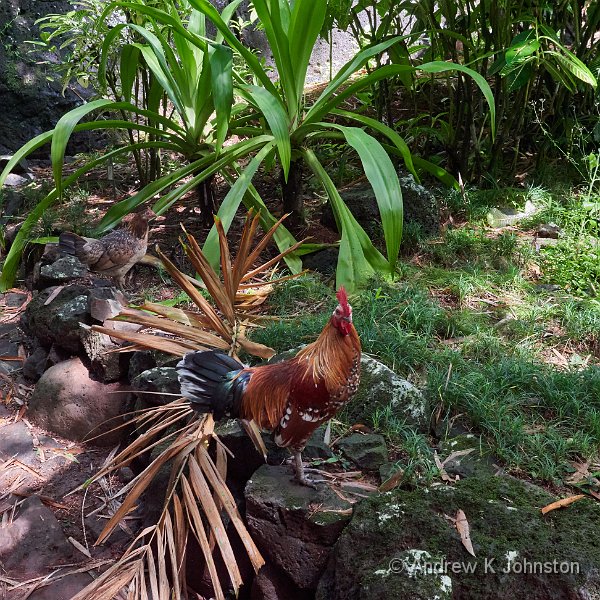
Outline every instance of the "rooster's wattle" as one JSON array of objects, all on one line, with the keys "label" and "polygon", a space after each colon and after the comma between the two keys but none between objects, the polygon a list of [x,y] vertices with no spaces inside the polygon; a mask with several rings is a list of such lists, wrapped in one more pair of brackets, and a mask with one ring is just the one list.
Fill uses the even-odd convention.
[{"label": "rooster's wattle", "polygon": [[359,385],[361,348],[359,337],[352,323],[352,310],[345,291],[342,287],[337,294],[339,303],[317,340],[299,351],[295,358],[277,363],[247,368],[235,359],[219,351],[198,351],[187,354],[177,365],[182,395],[190,401],[199,413],[212,412],[216,421],[224,417],[254,420],[261,429],[273,432],[275,441],[280,447],[289,447],[294,454],[297,480],[304,485],[313,485],[304,474],[301,453],[314,430],[334,416],[355,394]]}]

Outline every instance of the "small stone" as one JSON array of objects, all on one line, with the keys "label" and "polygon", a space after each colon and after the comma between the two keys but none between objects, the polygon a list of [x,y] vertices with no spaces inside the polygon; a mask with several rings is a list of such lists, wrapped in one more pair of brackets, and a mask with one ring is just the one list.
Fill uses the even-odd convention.
[{"label": "small stone", "polygon": [[17,308],[23,305],[27,298],[27,294],[18,292],[10,292],[5,295],[5,303],[6,307],[12,307]]},{"label": "small stone", "polygon": [[38,425],[71,440],[82,441],[94,437],[94,445],[113,445],[119,442],[125,433],[123,429],[110,431],[123,422],[118,417],[128,412],[131,406],[129,388],[119,383],[104,384],[91,378],[88,370],[78,357],[55,365],[47,370],[37,383],[29,403],[28,415]]},{"label": "small stone", "polygon": [[88,273],[87,268],[74,256],[63,256],[50,265],[42,265],[40,271],[40,285],[43,287],[59,284],[64,282],[85,277]]},{"label": "small stone", "polygon": [[327,459],[332,458],[334,454],[330,447],[325,443],[324,439],[326,428],[325,424],[313,432],[307,443],[302,455],[304,459]]},{"label": "small stone", "polygon": [[50,509],[44,506],[38,496],[30,496],[21,506],[15,519],[0,529],[0,561],[3,565],[3,570],[9,578],[27,579],[27,575],[38,575],[57,565],[72,563],[76,557],[74,549],[68,541],[58,521]]},{"label": "small stone", "polygon": [[143,372],[132,381],[132,387],[138,398],[147,405],[152,406],[167,404],[177,398],[180,393],[180,385],[175,367],[156,367]]},{"label": "small stone", "polygon": [[[25,158],[21,158],[12,168],[10,172],[22,175],[28,172],[29,165]],[[13,155],[7,154],[2,154],[0,157],[0,173],[6,167],[8,163],[13,157]]]},{"label": "small stone", "polygon": [[11,188],[22,187],[30,182],[30,178],[24,177],[15,173],[10,173],[6,178],[4,182],[4,186]]},{"label": "small stone", "polygon": [[540,224],[537,229],[537,233],[538,237],[545,238],[558,239],[563,233],[562,228],[557,225],[553,223],[547,223],[545,224]]},{"label": "small stone", "polygon": [[47,368],[48,360],[48,351],[41,347],[37,347],[33,353],[28,356],[23,365],[23,373],[26,378],[32,381],[37,381],[43,374]]},{"label": "small stone", "polygon": [[13,335],[18,331],[14,324],[7,324],[5,325],[0,325],[0,373],[7,375],[9,375],[22,367],[22,363],[17,360],[2,360],[2,357],[14,358],[18,356],[19,347],[18,336]]},{"label": "small stone", "polygon": [[367,470],[379,470],[382,464],[388,460],[388,455],[384,437],[378,434],[366,434],[355,433],[341,440],[338,445],[343,454],[360,468]]},{"label": "small stone", "polygon": [[132,381],[143,372],[151,369],[157,366],[157,361],[152,350],[141,350],[133,353],[129,363],[128,380]]}]

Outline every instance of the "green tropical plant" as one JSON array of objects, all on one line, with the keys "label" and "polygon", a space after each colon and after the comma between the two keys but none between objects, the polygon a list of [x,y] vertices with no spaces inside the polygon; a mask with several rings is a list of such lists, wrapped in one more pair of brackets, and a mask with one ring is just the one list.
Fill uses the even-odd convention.
[{"label": "green tropical plant", "polygon": [[[301,218],[302,208],[301,196],[302,168],[305,164],[325,190],[332,206],[341,236],[336,282],[352,290],[363,283],[375,272],[395,274],[402,231],[402,197],[397,175],[387,151],[400,156],[410,171],[416,175],[416,168],[443,176],[448,174],[438,167],[422,159],[414,160],[406,143],[392,128],[376,120],[340,107],[345,100],[365,88],[390,76],[420,71],[433,74],[458,70],[474,78],[489,104],[493,131],[494,103],[490,88],[483,78],[465,66],[442,62],[434,62],[416,67],[408,65],[385,65],[358,79],[353,77],[370,59],[393,47],[401,38],[396,37],[366,48],[350,59],[314,101],[307,99],[304,93],[306,75],[312,51],[327,15],[328,3],[309,0],[255,0],[253,4],[268,41],[280,79],[273,83],[259,60],[240,42],[208,0],[190,0],[191,4],[213,22],[226,42],[242,56],[255,79],[252,83],[236,78],[235,89],[246,101],[251,110],[233,116],[229,131],[255,140],[267,136],[263,145],[265,160],[270,153],[273,142],[282,169],[284,210]],[[330,178],[313,151],[314,144],[323,139],[344,141],[357,152],[366,175],[373,188],[380,212],[385,236],[386,258],[381,254],[347,208]],[[239,202],[222,203],[219,213],[224,223],[230,223]],[[365,127],[387,140],[385,147],[372,135],[366,132]],[[336,123],[341,119],[357,126],[347,126]],[[215,243],[214,235],[207,243]]]},{"label": "green tropical plant", "polygon": [[[152,207],[156,214],[162,214],[184,195],[220,171],[231,180],[236,176],[236,160],[258,151],[258,160],[253,160],[231,190],[226,199],[236,197],[238,206],[242,199],[260,213],[262,227],[267,231],[276,221],[251,185],[252,176],[262,159],[275,144],[273,136],[258,136],[223,148],[233,105],[232,50],[221,43],[222,37],[218,33],[215,40],[207,40],[204,15],[185,4],[185,20],[174,3],[169,3],[169,10],[162,10],[140,2],[115,2],[108,5],[100,20],[104,21],[117,7],[137,16],[136,21],[144,20],[143,25],[133,22],[118,23],[105,37],[100,64],[99,80],[106,81],[106,67],[113,45],[124,31],[133,31],[141,41],[119,42],[121,100],[102,98],[77,107],[62,117],[52,131],[39,135],[17,151],[0,175],[0,188],[18,160],[50,141],[55,187],[32,211],[25,220],[7,256],[0,280],[0,290],[12,287],[23,250],[34,226],[45,210],[61,199],[63,190],[96,166],[122,155],[148,149],[173,152],[182,157],[184,164],[146,185],[136,194],[112,206],[93,234],[99,235],[111,228],[140,204],[162,194]],[[119,130],[137,132],[141,137],[91,160],[67,177],[63,177],[63,161],[67,144],[73,132],[83,130]],[[136,105],[134,81],[141,61],[153,76],[149,81],[147,109]],[[296,241],[284,227],[278,227],[274,239],[283,252]],[[92,122],[80,123],[82,119],[93,113],[117,112],[126,116],[120,119],[96,117]],[[286,254],[286,263],[296,273],[302,268],[299,258]],[[236,0],[223,11],[223,22],[227,23],[240,0]],[[218,244],[214,244],[211,257],[212,264],[218,264]],[[174,112],[163,113],[164,98],[168,98]],[[211,206],[204,211],[212,218]]]},{"label": "green tropical plant", "polygon": [[[0,185],[17,160],[49,141],[56,187],[27,217],[8,256],[0,280],[0,287],[12,285],[21,253],[34,223],[43,211],[59,199],[63,189],[96,164],[123,153],[150,147],[180,153],[188,163],[148,184],[135,195],[112,206],[99,226],[97,234],[111,227],[129,211],[158,194],[164,194],[152,207],[160,215],[182,196],[219,171],[232,185],[218,212],[226,232],[241,202],[260,211],[263,228],[267,229],[276,222],[250,183],[259,166],[277,154],[284,177],[284,209],[300,212],[301,163],[307,164],[328,194],[341,235],[337,280],[351,290],[364,283],[374,272],[395,273],[402,232],[402,198],[398,178],[387,151],[400,155],[410,171],[416,174],[415,166],[446,178],[448,173],[422,159],[413,159],[406,143],[393,129],[369,117],[339,108],[343,101],[359,91],[390,76],[419,71],[434,74],[457,70],[471,76],[481,89],[490,108],[492,132],[494,127],[494,103],[490,88],[483,78],[465,66],[436,61],[415,67],[408,65],[386,65],[355,81],[351,77],[372,58],[400,41],[396,37],[361,51],[346,64],[315,101],[309,104],[303,94],[310,56],[326,16],[327,3],[299,0],[292,5],[286,0],[255,0],[255,9],[266,34],[278,68],[279,82],[273,83],[258,58],[239,41],[227,24],[239,0],[227,6],[222,15],[206,0],[189,0],[192,15],[184,22],[175,8],[167,12],[135,1],[116,1],[108,5],[104,16],[118,8],[145,18],[144,25],[126,22],[115,27],[105,39],[103,58],[122,30],[132,30],[145,41],[123,45],[120,76],[123,90],[130,90],[140,56],[152,71],[156,93],[149,91],[149,98],[160,98],[164,92],[180,118],[169,118],[160,114],[152,103],[144,110],[125,100],[119,101],[101,99],[76,108],[61,119],[54,130],[35,138],[17,153],[0,176]],[[311,148],[317,141],[323,139],[346,141],[357,153],[376,196],[381,214],[387,257],[383,256],[351,214]],[[62,171],[65,148],[72,131],[87,129],[120,129],[146,132],[147,139],[114,150],[87,164],[63,180]],[[92,111],[123,111],[148,118],[150,125],[139,124],[135,118],[78,123]],[[219,264],[218,234],[213,226],[203,248],[212,265]],[[251,84],[232,70],[232,48],[240,54],[255,81]],[[296,242],[282,226],[274,236],[281,251]],[[204,15],[214,23],[218,32],[214,41],[205,39]],[[246,139],[225,147],[223,143],[228,131]],[[285,258],[294,273],[301,269],[299,258],[289,255]],[[236,91],[245,102],[232,108],[234,80]],[[386,147],[362,128],[369,128],[387,140]],[[357,123],[352,127],[325,120],[334,118]],[[242,171],[237,161],[249,155],[253,157]]]},{"label": "green tropical plant", "polygon": [[[538,120],[532,113],[532,106],[539,102],[546,127],[552,129],[554,136],[567,141],[571,134],[573,100],[576,93],[578,121],[585,121],[590,130],[594,128],[597,100],[594,85],[600,74],[600,39],[595,35],[600,25],[600,6],[592,0],[559,3],[551,6],[543,0],[498,3],[493,0],[484,0],[474,4],[468,0],[459,0],[455,2],[371,0],[330,0],[326,32],[332,23],[351,32],[360,47],[382,41],[393,35],[406,35],[406,39],[390,49],[386,55],[376,57],[377,65],[389,63],[414,65],[433,60],[450,60],[468,66],[490,80],[498,110],[498,136],[492,141],[486,135],[489,126],[487,107],[473,100],[474,83],[468,78],[443,82],[406,75],[381,82],[370,96],[370,103],[391,122],[390,107],[401,93],[406,100],[403,104],[414,102],[414,113],[394,126],[411,144],[412,151],[441,161],[451,172],[460,172],[464,179],[486,177],[491,169],[508,167],[514,170],[520,151],[539,152],[540,162],[544,160],[547,145]],[[423,105],[422,98],[428,98],[427,106]]]}]

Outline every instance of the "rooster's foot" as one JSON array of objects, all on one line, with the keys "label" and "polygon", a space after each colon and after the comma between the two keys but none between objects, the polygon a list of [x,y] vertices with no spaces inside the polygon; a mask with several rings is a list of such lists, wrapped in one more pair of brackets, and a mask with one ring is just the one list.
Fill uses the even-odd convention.
[{"label": "rooster's foot", "polygon": [[302,460],[301,452],[295,450],[294,455],[296,478],[292,481],[296,481],[298,484],[313,488],[314,490],[318,489],[316,484],[321,483],[326,483],[325,479],[314,479],[306,477],[304,466]]},{"label": "rooster's foot", "polygon": [[300,485],[304,486],[309,487],[315,490],[319,490],[317,484],[326,483],[326,480],[322,479],[314,479],[303,476],[301,479],[297,476],[290,480]]}]

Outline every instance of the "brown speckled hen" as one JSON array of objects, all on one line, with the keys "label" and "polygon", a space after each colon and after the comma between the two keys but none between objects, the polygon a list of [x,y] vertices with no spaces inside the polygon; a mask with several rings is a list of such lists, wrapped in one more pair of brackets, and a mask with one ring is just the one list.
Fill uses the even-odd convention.
[{"label": "brown speckled hen", "polygon": [[75,256],[92,271],[114,278],[120,287],[124,287],[125,276],[134,265],[143,258],[146,253],[148,242],[149,220],[156,215],[148,208],[124,218],[122,227],[111,232],[99,239],[85,238],[71,232],[62,232],[59,237],[59,251]]},{"label": "brown speckled hen", "polygon": [[191,401],[194,408],[201,413],[212,412],[215,419],[238,417],[247,420],[254,420],[261,429],[272,431],[276,443],[282,447],[289,447],[294,454],[297,480],[304,485],[314,486],[304,475],[301,453],[314,430],[334,416],[355,394],[359,385],[361,348],[359,337],[352,323],[352,311],[345,291],[342,287],[337,294],[339,304],[317,340],[304,348],[291,360],[254,367],[245,367],[235,359],[218,351],[198,351],[187,354],[177,366],[182,395]]}]

